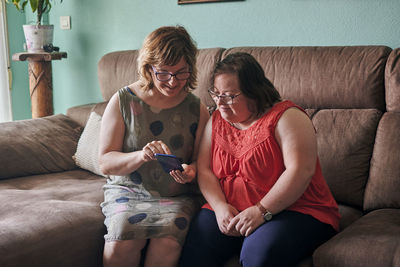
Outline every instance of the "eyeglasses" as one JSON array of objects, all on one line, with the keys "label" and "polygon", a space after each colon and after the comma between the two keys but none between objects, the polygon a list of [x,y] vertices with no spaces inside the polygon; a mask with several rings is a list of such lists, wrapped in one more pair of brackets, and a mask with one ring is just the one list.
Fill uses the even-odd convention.
[{"label": "eyeglasses", "polygon": [[174,77],[178,80],[186,80],[190,77],[191,73],[192,72],[178,72],[174,74],[173,74],[169,72],[158,72],[154,66],[152,66],[152,68],[154,72],[157,79],[158,80],[163,82],[168,81],[173,77]]},{"label": "eyeglasses", "polygon": [[210,95],[213,99],[216,102],[221,101],[223,104],[232,105],[234,101],[234,97],[235,98],[241,95],[241,93],[238,93],[240,94],[229,96],[231,95],[219,95],[212,91],[213,90],[208,90],[208,91]]}]

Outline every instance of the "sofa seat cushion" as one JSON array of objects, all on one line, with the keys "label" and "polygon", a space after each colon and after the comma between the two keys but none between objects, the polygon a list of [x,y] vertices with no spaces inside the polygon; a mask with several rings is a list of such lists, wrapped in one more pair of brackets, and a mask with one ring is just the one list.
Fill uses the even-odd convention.
[{"label": "sofa seat cushion", "polygon": [[[241,267],[240,260],[238,255],[235,255],[235,256],[228,260],[223,266],[224,267]],[[303,259],[297,264],[293,267],[313,267],[312,261],[312,257],[310,256],[308,256]]]},{"label": "sofa seat cushion", "polygon": [[318,248],[313,255],[313,262],[315,267],[327,267],[331,266],[352,267],[377,266],[384,267],[400,266],[400,210],[396,209],[381,209],[369,213],[358,220]]},{"label": "sofa seat cushion", "polygon": [[104,218],[99,204],[103,201],[102,185],[106,183],[104,178],[82,170],[74,170],[64,172],[24,177],[0,181],[0,212],[1,216],[0,225],[0,266],[60,266],[101,266],[102,252],[105,229],[103,222]]}]

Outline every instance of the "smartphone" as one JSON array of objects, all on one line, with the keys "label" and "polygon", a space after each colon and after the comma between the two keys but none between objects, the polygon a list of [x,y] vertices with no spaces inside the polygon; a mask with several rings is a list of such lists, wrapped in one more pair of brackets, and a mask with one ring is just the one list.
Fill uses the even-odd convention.
[{"label": "smartphone", "polygon": [[168,173],[173,170],[178,170],[183,171],[183,169],[181,165],[181,160],[177,157],[173,155],[163,154],[155,153],[157,154],[154,154],[157,160],[160,164],[165,172]]}]

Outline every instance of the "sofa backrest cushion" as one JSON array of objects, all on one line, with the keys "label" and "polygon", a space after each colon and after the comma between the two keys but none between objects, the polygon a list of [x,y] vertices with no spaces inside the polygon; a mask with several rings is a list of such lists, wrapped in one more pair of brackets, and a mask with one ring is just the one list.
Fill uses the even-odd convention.
[{"label": "sofa backrest cushion", "polygon": [[264,70],[266,75],[285,99],[290,99],[304,108],[321,108],[350,109],[373,108],[385,110],[384,74],[386,61],[392,49],[385,46],[347,46],[345,47],[240,47],[228,49],[223,53],[222,58],[233,52],[246,52],[252,54],[258,61]]},{"label": "sofa backrest cushion", "polygon": [[400,146],[400,136],[399,132],[400,128],[400,112],[386,112],[383,116],[379,123],[371,162],[370,175],[366,188],[364,203],[364,210],[368,211],[381,208],[400,208]]},{"label": "sofa backrest cushion", "polygon": [[370,162],[372,155],[376,132],[379,121],[382,115],[381,111],[374,109],[358,110],[360,109],[328,109],[324,110],[316,111],[312,115],[312,121],[317,132],[318,152],[323,174],[336,200],[340,203],[342,203],[362,209],[365,188],[369,174]]},{"label": "sofa backrest cushion", "polygon": [[[256,58],[263,68],[267,77],[274,83],[283,98],[290,99],[304,108],[348,108],[352,109],[363,108],[375,108],[383,111],[386,109],[385,102],[384,78],[386,62],[392,50],[385,46],[346,46],[344,47],[239,47],[227,49],[219,48],[200,49],[197,59],[198,75],[198,88],[193,92],[208,106],[215,105],[207,93],[207,89],[211,87],[211,75],[216,62],[233,52],[246,52],[251,54]],[[138,50],[128,50],[108,53],[101,58],[98,64],[98,76],[103,99],[107,102],[117,90],[126,85],[138,80],[139,76],[137,66]],[[388,72],[385,77],[389,77]]]},{"label": "sofa backrest cushion", "polygon": [[41,118],[2,123],[0,134],[0,179],[23,176],[41,174],[70,170],[77,168],[71,156],[75,153],[79,137],[82,131],[82,127],[66,116],[61,114]]},{"label": "sofa backrest cushion", "polygon": [[[192,92],[199,97],[204,104],[208,107],[215,107],[215,103],[209,95],[207,90],[212,87],[212,83],[211,79],[214,68],[216,63],[220,61],[222,53],[225,50],[222,48],[210,48],[206,49],[200,49],[197,58],[198,80],[198,84],[197,88]],[[212,111],[215,108],[211,108]]]},{"label": "sofa backrest cushion", "polygon": [[98,77],[102,94],[104,101],[108,101],[114,93],[124,86],[128,85],[138,80],[139,76],[137,66],[138,50],[127,50],[125,51],[118,51],[109,53],[103,56],[100,60],[98,64]]},{"label": "sofa backrest cushion", "polygon": [[[117,90],[125,86],[138,80],[139,76],[138,72],[137,61],[139,50],[127,50],[125,51],[117,51],[106,54],[100,60],[98,64],[98,76],[103,99],[107,102]],[[192,92],[196,95],[199,96],[202,102],[209,106],[215,105],[208,93],[207,92],[211,85],[211,81],[210,78],[215,65],[220,59],[222,54],[223,48],[210,48],[208,49],[200,49],[197,57],[198,81],[198,87]]]},{"label": "sofa backrest cushion", "polygon": [[398,48],[393,50],[389,56],[388,60],[386,64],[385,74],[386,96],[386,107],[387,111],[393,111],[400,112],[400,48]]}]

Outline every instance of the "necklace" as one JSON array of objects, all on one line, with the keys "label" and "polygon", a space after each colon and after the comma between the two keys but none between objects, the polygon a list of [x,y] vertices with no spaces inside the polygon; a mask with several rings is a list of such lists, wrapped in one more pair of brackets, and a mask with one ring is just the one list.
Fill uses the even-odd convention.
[{"label": "necklace", "polygon": [[[250,114],[250,115],[245,121],[238,123],[236,121],[236,123],[228,121],[229,124],[234,127],[240,130],[244,130],[249,128],[250,127],[256,122],[258,118],[254,118],[254,114]],[[246,125],[242,126],[240,126],[244,124]],[[247,125],[248,123],[248,127]]]}]

